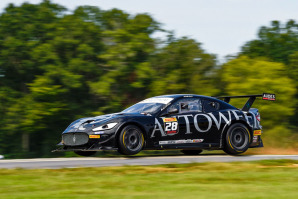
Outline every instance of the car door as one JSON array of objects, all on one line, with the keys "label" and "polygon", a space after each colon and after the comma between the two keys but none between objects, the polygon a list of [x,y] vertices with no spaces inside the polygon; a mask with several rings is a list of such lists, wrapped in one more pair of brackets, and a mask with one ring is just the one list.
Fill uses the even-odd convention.
[{"label": "car door", "polygon": [[[202,103],[203,113],[207,115],[204,119],[203,117],[200,122],[203,124],[205,123],[209,125],[209,130],[204,133],[204,135],[203,139],[208,143],[218,143],[220,138],[221,132],[223,128],[223,127],[226,123],[228,117],[227,112],[221,111],[220,103],[210,99],[204,99],[203,101],[202,99]],[[207,119],[211,120],[211,123],[210,125],[210,121],[207,121]]]},{"label": "car door", "polygon": [[202,107],[200,98],[189,97],[185,97],[175,102],[166,109],[164,114],[156,119],[159,126],[158,128],[163,128],[159,131],[161,136],[158,136],[159,133],[156,134],[157,138],[156,137],[156,142],[168,141],[173,144],[184,144],[185,140],[188,140],[189,143],[193,139],[200,139],[202,135],[198,134],[196,131],[194,123],[194,116],[199,113],[201,113]]}]

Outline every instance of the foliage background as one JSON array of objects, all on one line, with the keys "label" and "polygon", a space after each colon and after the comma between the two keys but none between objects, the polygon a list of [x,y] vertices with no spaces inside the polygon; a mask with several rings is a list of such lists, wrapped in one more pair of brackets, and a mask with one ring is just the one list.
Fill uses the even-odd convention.
[{"label": "foliage background", "polygon": [[[275,147],[296,147],[298,122],[298,24],[292,19],[284,24],[273,20],[271,27],[261,27],[257,39],[246,43],[237,56],[227,58],[225,64],[218,63],[216,56],[203,50],[199,42],[187,37],[178,38],[169,31],[162,29],[161,25],[148,14],[131,15],[119,9],[103,10],[96,7],[87,6],[79,7],[72,12],[57,4],[45,0],[39,4],[24,3],[20,7],[10,4],[0,15],[0,154],[4,154],[7,158],[48,157],[57,155],[50,152],[59,141],[62,132],[70,122],[81,117],[117,112],[145,98],[157,95],[177,93],[191,93],[205,95],[230,95],[255,94],[270,92],[277,94],[277,101],[273,103],[258,101],[254,106],[260,110],[265,131],[265,139]],[[168,34],[167,38],[162,40],[152,37],[153,34],[160,31]],[[233,104],[239,107],[244,103],[236,100]]]}]

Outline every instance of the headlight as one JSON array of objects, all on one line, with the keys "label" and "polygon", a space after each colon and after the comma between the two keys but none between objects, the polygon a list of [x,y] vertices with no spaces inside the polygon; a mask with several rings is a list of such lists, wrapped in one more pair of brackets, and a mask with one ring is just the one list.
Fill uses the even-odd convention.
[{"label": "headlight", "polygon": [[92,131],[96,131],[107,130],[111,129],[117,125],[117,123],[109,123],[95,128],[93,129],[92,130]]}]

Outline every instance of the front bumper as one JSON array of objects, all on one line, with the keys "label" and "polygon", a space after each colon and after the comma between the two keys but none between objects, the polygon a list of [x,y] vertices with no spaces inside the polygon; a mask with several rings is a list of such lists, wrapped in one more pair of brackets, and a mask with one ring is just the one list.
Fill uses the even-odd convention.
[{"label": "front bumper", "polygon": [[62,141],[58,144],[58,148],[52,151],[52,152],[71,151],[92,151],[109,150],[116,149],[115,133],[105,134],[97,135],[99,134],[90,134],[83,132],[67,132],[69,133],[64,133],[62,136]]},{"label": "front bumper", "polygon": [[51,151],[54,152],[59,152],[76,151],[95,151],[112,150],[117,150],[117,148],[113,147],[106,146],[102,146],[98,144],[94,144],[90,146],[86,146],[72,147],[65,146],[61,144],[57,149]]}]

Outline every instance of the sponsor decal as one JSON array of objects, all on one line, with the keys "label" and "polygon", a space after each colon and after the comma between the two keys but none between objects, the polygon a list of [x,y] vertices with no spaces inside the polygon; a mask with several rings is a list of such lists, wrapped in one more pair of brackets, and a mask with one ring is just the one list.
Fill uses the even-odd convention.
[{"label": "sponsor decal", "polygon": [[257,142],[258,140],[258,136],[253,136],[253,143]]},{"label": "sponsor decal", "polygon": [[192,132],[190,130],[189,118],[187,117],[193,117],[193,115],[179,115],[178,118],[183,117],[185,121],[186,125],[186,133],[184,134],[191,134]]},{"label": "sponsor decal", "polygon": [[262,135],[260,134],[262,133],[261,130],[254,130],[254,131],[253,135],[256,136]]},{"label": "sponsor decal", "polygon": [[[212,121],[210,117],[208,115],[204,114],[198,114],[194,116],[194,125],[197,131],[202,132],[208,132],[210,129],[212,125]],[[206,130],[201,129],[198,124],[198,119],[197,121],[198,116],[202,116],[206,118],[208,122],[208,126]]]},{"label": "sponsor decal", "polygon": [[172,122],[177,121],[177,118],[173,117],[174,118],[163,118],[163,121],[166,122]]},{"label": "sponsor decal", "polygon": [[275,101],[276,97],[275,99],[275,94],[263,93],[262,99],[264,100]]},{"label": "sponsor decal", "polygon": [[171,118],[163,118],[165,133],[168,135],[172,135],[177,134],[179,129],[178,125],[177,118],[173,117]]},{"label": "sponsor decal", "polygon": [[195,139],[194,138],[193,143],[199,143],[204,141],[204,139]]},{"label": "sponsor decal", "polygon": [[196,143],[200,143],[204,141],[204,139],[189,139],[187,140],[173,140],[163,141],[159,141],[159,145],[175,144],[181,144]]},{"label": "sponsor decal", "polygon": [[89,135],[89,138],[100,138],[100,135]]},{"label": "sponsor decal", "polygon": [[[167,118],[161,117],[162,121],[165,124],[163,125],[159,122],[158,118],[155,118],[155,125],[151,135],[151,138],[155,137],[155,134],[157,131],[160,132],[162,137],[177,134],[179,130],[179,123],[178,119],[182,118],[185,122],[186,130],[185,134],[192,134],[191,129],[190,120],[194,126],[196,131],[200,133],[204,133],[209,131],[213,125],[219,130],[226,127],[231,125],[232,118],[237,119],[235,120],[240,120],[240,118],[244,118],[248,125],[252,127],[256,125],[256,121],[255,117],[248,116],[247,113],[242,112],[235,110],[230,110],[232,111],[219,112],[217,116],[212,113],[205,114],[201,113],[193,115],[190,114],[186,115],[178,115],[176,119],[176,117]],[[200,120],[205,120],[204,124],[205,128],[203,129],[199,124]]]},{"label": "sponsor decal", "polygon": [[155,97],[147,99],[146,99],[138,103],[138,104],[145,103],[155,103],[168,104],[171,100],[172,102],[173,98],[169,98],[163,97],[165,98],[161,97]]}]

